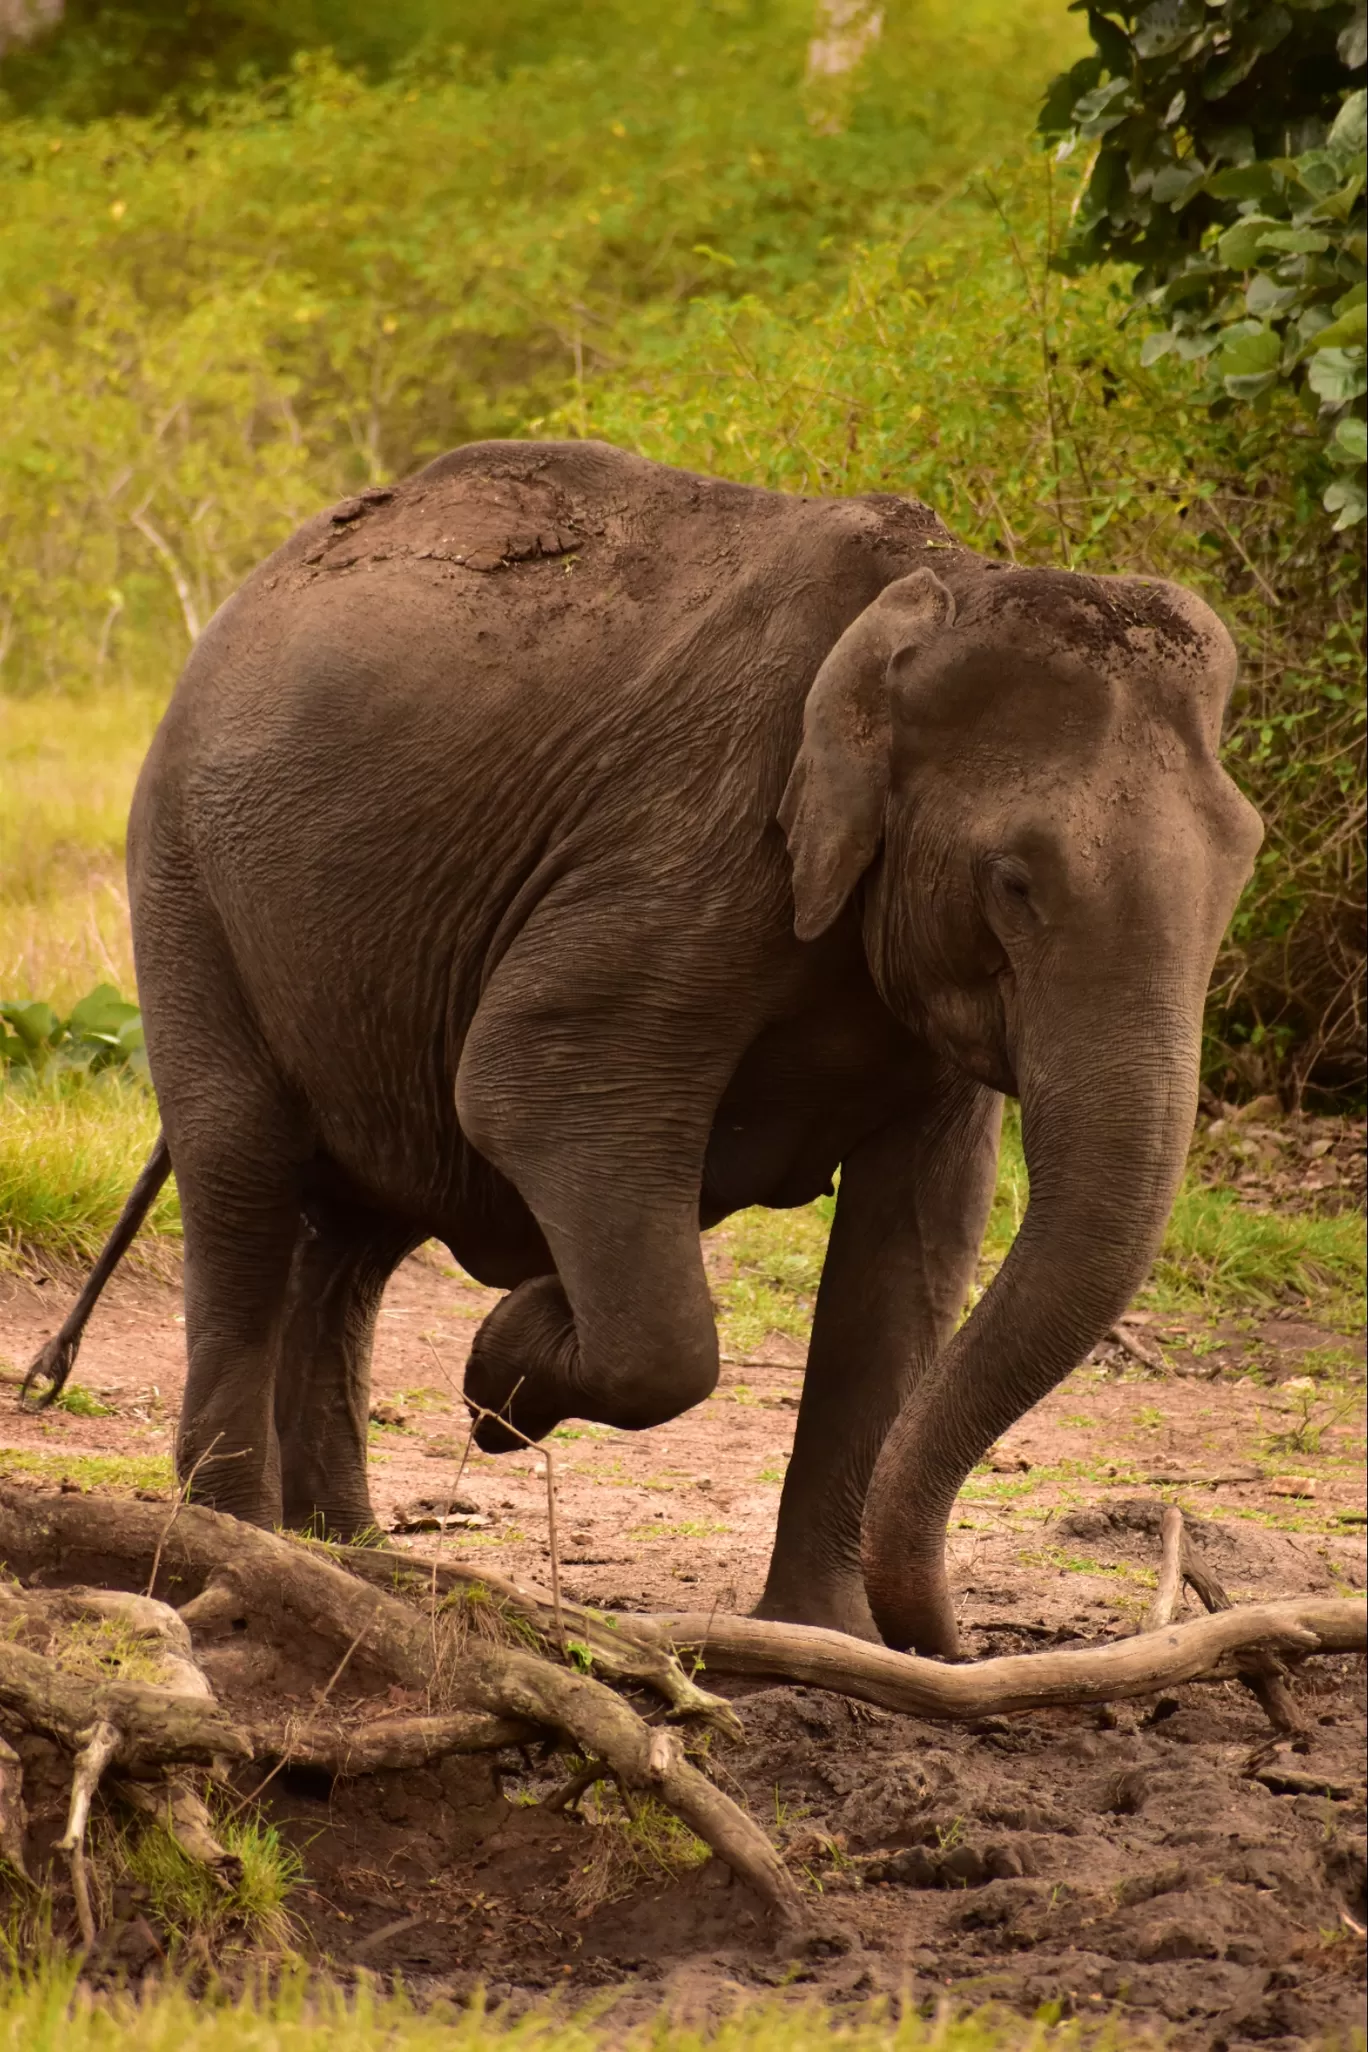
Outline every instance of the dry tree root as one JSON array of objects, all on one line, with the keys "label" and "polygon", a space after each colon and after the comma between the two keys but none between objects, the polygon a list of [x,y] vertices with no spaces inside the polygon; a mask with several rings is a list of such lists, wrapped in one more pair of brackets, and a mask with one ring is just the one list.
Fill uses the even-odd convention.
[{"label": "dry tree root", "polygon": [[428,1563],[393,1548],[329,1548],[338,1565],[376,1586],[423,1596],[432,1589],[446,1597],[475,1589],[500,1608],[524,1620],[538,1636],[549,1641],[555,1636],[558,1619],[566,1628],[568,1653],[615,1680],[649,1687],[665,1701],[672,1716],[701,1718],[735,1738],[742,1737],[742,1727],[727,1700],[700,1688],[682,1666],[666,1631],[650,1616],[602,1613],[487,1570],[454,1563]]},{"label": "dry tree root", "polygon": [[1244,1606],[1100,1647],[999,1657],[963,1665],[946,1665],[869,1644],[830,1630],[700,1613],[657,1615],[680,1649],[700,1654],[712,1672],[821,1687],[897,1711],[933,1719],[964,1720],[999,1713],[1119,1700],[1203,1677],[1233,1653],[1272,1648],[1305,1655],[1362,1651],[1368,1646],[1368,1611],[1361,1600],[1305,1598],[1291,1601]]},{"label": "dry tree root", "polygon": [[[230,1759],[250,1757],[250,1743],[221,1711],[193,1657],[189,1631],[172,1609],[145,1597],[100,1589],[25,1593],[0,1585],[0,1718],[11,1730],[41,1733],[73,1754],[73,1772],[65,1832],[54,1848],[67,1859],[77,1924],[87,1949],[97,1937],[86,1868],[85,1843],[91,1804],[107,1771],[117,1771],[119,1792],[133,1806],[156,1812],[163,1806],[149,1781],[162,1782],[168,1823],[188,1855],[230,1886],[231,1858],[215,1840],[205,1803],[181,1768],[195,1762],[220,1775]],[[4,1742],[4,1854],[24,1879],[22,1767],[18,1753]],[[107,1676],[110,1665],[133,1670],[128,1679]]]},{"label": "dry tree root", "polygon": [[[85,1727],[101,1705],[120,1735],[105,1764],[119,1765],[135,1731],[158,1732],[143,1742],[143,1764],[163,1767],[172,1757],[162,1727],[175,1716],[195,1732],[176,1760],[269,1754],[282,1763],[319,1765],[349,1775],[426,1764],[453,1752],[490,1751],[550,1734],[606,1764],[621,1787],[653,1793],[762,1896],[782,1924],[792,1926],[802,1916],[799,1892],[763,1831],[686,1759],[676,1736],[648,1723],[601,1680],[557,1665],[541,1652],[462,1630],[460,1614],[428,1601],[427,1612],[348,1572],[326,1547],[279,1537],[193,1505],[150,1506],[135,1501],[47,1495],[0,1484],[0,1551],[11,1565],[46,1574],[117,1564],[123,1575],[142,1577],[151,1558],[159,1562],[160,1586],[183,1597],[184,1613],[173,1622],[188,1644],[187,1622],[201,1629],[248,1620],[267,1635],[297,1646],[301,1635],[367,1670],[372,1680],[427,1692],[428,1714],[368,1722],[331,1718],[239,1733],[212,1703],[145,1689],[134,1704],[127,1684],[82,1685],[32,1653],[26,1689],[7,1702],[5,1662],[0,1656],[0,1720],[8,1707],[22,1726],[47,1729],[76,1754],[82,1741],[74,1722],[78,1712]],[[691,1682],[663,1641],[635,1641],[588,1612],[561,1605],[562,1616],[584,1637],[567,1642],[572,1657],[658,1688],[672,1711],[735,1726],[734,1712]],[[35,1699],[44,1680],[58,1694],[75,1692],[65,1719],[41,1721]],[[534,1643],[544,1619],[540,1600],[530,1599],[517,1616]],[[420,1601],[435,1595],[429,1576],[413,1581],[411,1560],[399,1558]],[[106,1600],[163,1612],[161,1603],[110,1595]],[[15,1600],[50,1605],[71,1600],[55,1592]]]},{"label": "dry tree root", "polygon": [[[1322,1598],[1233,1608],[1190,1550],[1177,1514],[1165,1518],[1162,1584],[1148,1631],[1111,1645],[948,1666],[812,1628],[695,1614],[617,1619],[497,1576],[383,1549],[340,1549],[274,1535],[197,1506],[51,1494],[0,1482],[0,1558],[29,1577],[117,1576],[142,1586],[152,1562],[159,1592],[182,1606],[106,1590],[0,1592],[0,1627],[9,1604],[30,1634],[66,1616],[113,1617],[157,1649],[156,1683],[79,1677],[11,1635],[0,1647],[0,1731],[41,1730],[77,1760],[66,1839],[82,1935],[94,1934],[81,1857],[88,1802],[104,1771],[132,1780],[135,1805],[164,1812],[182,1843],[224,1882],[228,1871],[201,1799],[182,1771],[257,1756],[346,1776],[424,1766],[453,1753],[489,1752],[552,1735],[625,1793],[653,1794],[760,1894],[785,1928],[802,1918],[800,1893],[764,1832],[688,1760],[675,1731],[646,1721],[589,1668],[658,1694],[671,1717],[694,1717],[736,1732],[735,1712],[686,1673],[675,1648],[705,1656],[713,1671],[813,1685],[923,1717],[949,1719],[1121,1699],[1211,1674],[1225,1662],[1365,1649],[1368,1617],[1362,1602]],[[427,1697],[424,1713],[367,1718],[353,1706],[242,1730],[213,1699],[188,1637],[246,1624],[296,1652],[309,1643],[361,1688],[396,1685]],[[0,1753],[0,1850],[23,1820],[12,1749]],[[1183,1578],[1209,1603],[1211,1615],[1175,1625],[1169,1620]]]},{"label": "dry tree root", "polygon": [[[1172,1504],[1165,1509],[1161,1523],[1161,1564],[1157,1593],[1146,1624],[1151,1632],[1169,1624],[1183,1584],[1191,1588],[1210,1614],[1229,1613],[1235,1609],[1231,1599],[1199,1555],[1186,1528],[1182,1511]],[[1284,1672],[1271,1648],[1258,1646],[1236,1652],[1235,1670],[1238,1677],[1258,1699],[1275,1730],[1287,1736],[1304,1734],[1306,1727],[1293,1698]]]}]

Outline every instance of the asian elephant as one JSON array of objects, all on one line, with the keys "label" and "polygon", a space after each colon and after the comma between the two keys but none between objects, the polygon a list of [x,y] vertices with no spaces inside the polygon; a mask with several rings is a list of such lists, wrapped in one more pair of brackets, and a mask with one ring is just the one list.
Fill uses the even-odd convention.
[{"label": "asian elephant", "polygon": [[[1262,834],[1217,754],[1236,652],[1214,612],[1172,583],[1001,565],[960,546],[927,508],[899,496],[811,499],[690,475],[592,441],[462,447],[395,488],[369,490],[310,521],[225,603],[194,650],[151,748],[133,799],[128,864],[139,991],[165,1135],[123,1225],[173,1162],[184,1214],[188,1376],[176,1458],[198,1496],[245,1519],[351,1534],[370,1522],[365,1453],[371,1337],[384,1283],[407,1251],[434,1235],[476,1279],[507,1292],[478,1331],[465,1382],[489,1450],[576,1416],[632,1430],[670,1419],[714,1389],[719,1351],[698,1233],[742,1206],[798,1206],[840,1184],[762,1614],[952,1656],[957,1640],[942,1558],[948,1513],[972,1464],[1106,1333],[1148,1270],[1181,1173],[1195,1113],[1202,1004],[1214,957]],[[1002,1095],[1020,1097],[1031,1203],[1009,1259],[958,1331],[991,1198]],[[72,1326],[46,1352],[52,1382],[75,1350]]]}]

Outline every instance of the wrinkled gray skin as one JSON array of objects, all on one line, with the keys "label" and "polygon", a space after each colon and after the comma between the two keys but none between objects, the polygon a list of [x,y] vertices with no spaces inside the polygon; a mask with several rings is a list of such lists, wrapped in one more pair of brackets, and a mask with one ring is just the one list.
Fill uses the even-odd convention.
[{"label": "wrinkled gray skin", "polygon": [[[985,1447],[1074,1367],[1125,1307],[1159,1242],[1193,1126],[1203,991],[1261,832],[1216,753],[1236,658],[1216,616],[1174,585],[991,565],[956,544],[924,507],[893,497],[809,501],[678,473],[596,443],[475,445],[307,525],[220,611],[193,654],[150,752],[134,801],[128,867],[149,1057],[184,1208],[189,1369],[177,1462],[198,1495],[244,1518],[351,1534],[371,1521],[365,1471],[369,1349],[382,1287],[401,1257],[430,1235],[503,1298],[478,1332],[466,1393],[534,1437],[572,1416],[632,1429],[667,1421],[714,1389],[719,1357],[698,1232],[744,1205],[799,1206],[841,1181],[762,1614],[953,1654],[942,1540],[955,1493]],[[1020,1096],[1032,1200],[1000,1276],[956,1334],[991,1198],[1002,1092]],[[481,1444],[513,1443],[487,1418]]]}]

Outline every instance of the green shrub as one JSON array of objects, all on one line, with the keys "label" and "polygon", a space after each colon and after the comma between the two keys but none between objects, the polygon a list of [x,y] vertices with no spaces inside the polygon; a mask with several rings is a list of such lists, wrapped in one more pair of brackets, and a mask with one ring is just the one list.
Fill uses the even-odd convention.
[{"label": "green shrub", "polygon": [[[614,0],[580,11],[520,0],[505,19],[485,5],[460,10],[467,51],[428,47],[373,83],[312,52],[278,78],[200,102],[196,116],[0,123],[9,213],[0,251],[0,497],[0,687],[61,713],[59,740],[71,742],[71,698],[127,699],[128,751],[195,635],[252,564],[317,507],[481,434],[601,433],[667,461],[797,490],[917,492],[973,545],[1008,557],[1180,577],[1230,615],[1246,657],[1229,740],[1235,769],[1266,819],[1269,840],[1227,946],[1209,1018],[1208,1074],[1219,1089],[1356,1083],[1362,1072],[1362,682],[1361,529],[1326,540],[1320,432],[1285,379],[1248,405],[1208,408],[1175,352],[1144,366],[1119,330],[1130,299],[1117,271],[1052,274],[1083,164],[1041,161],[1029,133],[1046,80],[1084,50],[1085,31],[1055,0],[929,0],[887,17],[883,39],[850,86],[841,133],[809,123],[802,79],[812,0]],[[127,971],[126,937],[86,932],[94,886],[82,866],[88,830],[113,864],[118,835],[46,802],[35,835],[5,833],[1,798],[0,870],[12,853],[21,885],[0,884],[0,976],[54,996]],[[25,750],[43,719],[9,701]]]},{"label": "green shrub", "polygon": [[1202,397],[1214,407],[1263,402],[1278,384],[1290,385],[1319,431],[1294,425],[1289,467],[1315,453],[1340,472],[1324,487],[1324,504],[1340,529],[1362,522],[1366,509],[1364,174],[1365,94],[1348,90],[1365,57],[1364,10],[1344,0],[1288,0],[1286,7],[1257,0],[1109,0],[1099,7],[1080,0],[1097,48],[1056,81],[1039,119],[1044,134],[1091,145],[1089,175],[1060,258],[1068,266],[1118,261],[1135,265],[1135,295],[1165,324],[1145,340],[1140,361],[1149,365],[1166,353],[1207,365]]},{"label": "green shrub", "polygon": [[115,1069],[144,1082],[148,1076],[141,1016],[137,1005],[123,1000],[114,986],[103,983],[78,1002],[64,1019],[50,1005],[40,1000],[0,1000],[0,1077],[21,1078],[51,1077],[64,1072],[96,1074]]}]

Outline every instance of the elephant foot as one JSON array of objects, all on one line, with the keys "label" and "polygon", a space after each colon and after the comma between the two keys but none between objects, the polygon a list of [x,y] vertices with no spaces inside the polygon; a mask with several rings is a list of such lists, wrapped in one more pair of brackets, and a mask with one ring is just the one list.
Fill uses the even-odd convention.
[{"label": "elephant foot", "polygon": [[896,1573],[884,1576],[870,1569],[868,1591],[873,1617],[884,1643],[898,1650],[951,1662],[960,1660],[960,1643],[954,1609],[941,1563],[911,1574],[902,1563]]},{"label": "elephant foot", "polygon": [[318,1540],[344,1544],[352,1543],[367,1535],[375,1535],[378,1530],[372,1508],[368,1499],[363,1505],[307,1502],[287,1502],[282,1510],[281,1523],[283,1528]]},{"label": "elephant foot", "polygon": [[854,1638],[877,1644],[882,1643],[861,1583],[857,1580],[797,1582],[787,1578],[781,1590],[767,1589],[751,1614],[756,1619],[836,1631]]},{"label": "elephant foot", "polygon": [[558,1279],[551,1276],[536,1278],[513,1289],[483,1322],[473,1341],[464,1379],[464,1395],[476,1422],[473,1440],[483,1452],[502,1453],[541,1439],[578,1408],[573,1373],[578,1357],[573,1318]]}]

